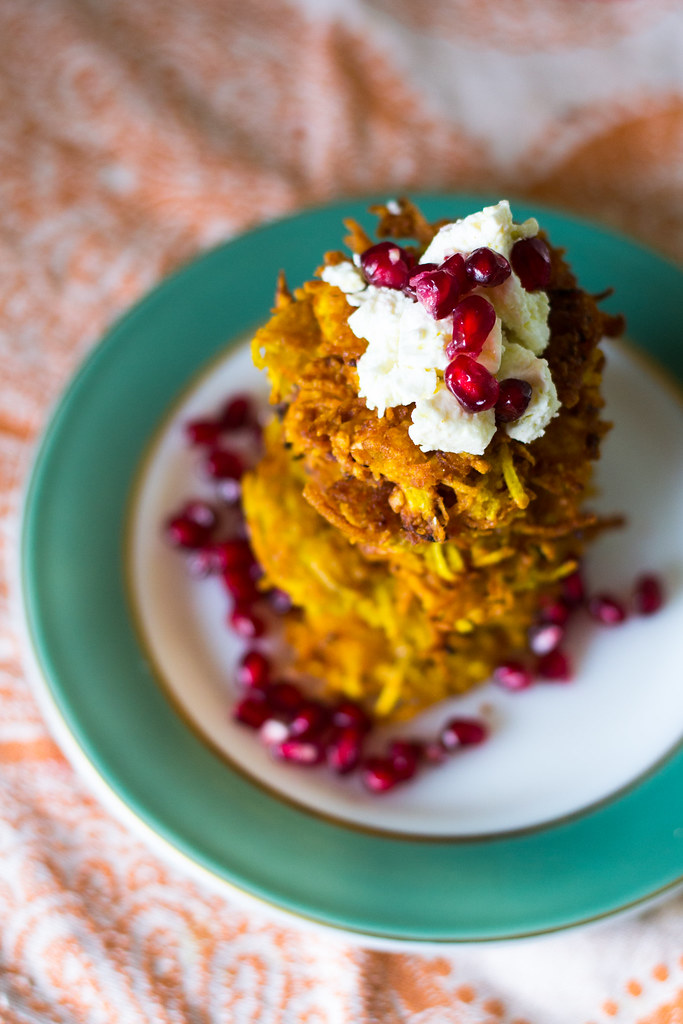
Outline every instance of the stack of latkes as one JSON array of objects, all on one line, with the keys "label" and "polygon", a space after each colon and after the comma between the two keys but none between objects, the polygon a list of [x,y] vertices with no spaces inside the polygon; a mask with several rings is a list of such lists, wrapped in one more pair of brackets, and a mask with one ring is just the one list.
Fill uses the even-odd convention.
[{"label": "stack of latkes", "polygon": [[[498,429],[483,455],[420,450],[409,437],[411,406],[395,406],[380,417],[359,396],[357,362],[367,346],[347,325],[353,309],[340,289],[316,278],[291,294],[281,279],[272,317],[254,337],[253,356],[258,367],[267,369],[275,415],[266,431],[264,457],[243,482],[243,500],[253,546],[265,572],[263,584],[289,593],[294,607],[287,620],[287,641],[293,653],[292,669],[330,694],[341,692],[364,703],[377,717],[404,718],[449,695],[461,693],[488,678],[499,663],[525,655],[529,630],[543,602],[553,599],[564,578],[575,571],[586,542],[608,523],[582,508],[606,425],[601,419],[602,335],[617,333],[621,325],[599,311],[595,299],[581,290],[560,252],[551,247],[549,343],[545,352],[561,407],[541,437],[525,445]],[[409,201],[377,208],[379,238],[411,239],[405,247],[417,261],[441,224],[430,225]],[[359,254],[374,243],[359,226],[350,222],[349,248]],[[336,251],[325,256],[326,265],[336,265],[344,255]]]}]

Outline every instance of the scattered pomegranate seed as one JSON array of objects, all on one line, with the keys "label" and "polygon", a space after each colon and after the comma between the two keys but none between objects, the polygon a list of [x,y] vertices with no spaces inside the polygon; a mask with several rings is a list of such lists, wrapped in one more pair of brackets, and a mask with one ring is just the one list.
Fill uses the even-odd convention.
[{"label": "scattered pomegranate seed", "polygon": [[329,724],[329,710],[322,704],[313,700],[304,700],[299,706],[291,723],[289,729],[290,736],[300,738],[318,737]]},{"label": "scattered pomegranate seed", "polygon": [[366,759],[361,766],[362,780],[365,786],[372,792],[376,794],[385,793],[392,789],[402,780],[400,774],[396,769],[391,758],[374,756]]},{"label": "scattered pomegranate seed", "polygon": [[271,713],[266,701],[256,696],[248,695],[238,702],[233,709],[233,718],[252,729],[259,729],[267,719],[271,717]]},{"label": "scattered pomegranate seed", "polygon": [[605,625],[611,626],[620,624],[626,619],[626,610],[622,603],[610,595],[606,594],[598,594],[591,598],[588,605],[588,609],[591,616],[597,621]]},{"label": "scattered pomegranate seed", "polygon": [[348,774],[357,767],[361,759],[364,739],[366,730],[351,726],[347,726],[336,729],[326,746],[327,763],[334,772],[341,775]]},{"label": "scattered pomegranate seed", "polygon": [[370,717],[362,707],[351,700],[345,699],[337,703],[334,707],[332,713],[332,718],[334,725],[343,728],[350,727],[355,728],[363,732],[369,731],[372,727],[372,721]]},{"label": "scattered pomegranate seed", "polygon": [[533,684],[533,676],[530,670],[520,662],[515,661],[511,661],[502,664],[497,667],[493,674],[494,681],[507,690],[516,691],[525,689]]},{"label": "scattered pomegranate seed", "polygon": [[585,598],[585,585],[582,576],[579,571],[576,571],[563,579],[562,585],[563,599],[571,609],[584,603]]},{"label": "scattered pomegranate seed", "polygon": [[634,607],[637,613],[643,615],[650,615],[659,611],[664,602],[664,593],[661,579],[653,574],[644,574],[636,580],[633,597]]},{"label": "scattered pomegranate seed", "polygon": [[271,747],[280,746],[289,736],[289,730],[288,726],[281,718],[268,717],[262,724],[259,729],[259,738],[266,746]]},{"label": "scattered pomegranate seed", "polygon": [[495,324],[496,316],[494,308],[486,299],[479,295],[470,295],[459,302],[453,312],[453,331],[452,340],[447,346],[446,351],[449,358],[454,358],[460,351],[474,357],[479,355],[487,338]]},{"label": "scattered pomegranate seed", "polygon": [[526,412],[532,396],[532,387],[527,381],[516,378],[507,378],[500,383],[498,399],[496,403],[496,419],[501,422],[513,422],[517,420]]},{"label": "scattered pomegranate seed", "polygon": [[181,510],[182,515],[208,530],[213,530],[217,524],[218,518],[216,511],[213,506],[207,502],[199,500],[193,500],[186,503]]},{"label": "scattered pomegranate seed", "polygon": [[476,284],[483,287],[495,287],[503,283],[511,274],[510,264],[504,256],[487,247],[482,247],[472,251],[465,261],[466,272],[469,278]]},{"label": "scattered pomegranate seed", "polygon": [[191,552],[188,558],[187,564],[191,575],[196,578],[203,579],[208,577],[219,571],[219,567],[212,544],[206,544],[206,545]]},{"label": "scattered pomegranate seed", "polygon": [[216,543],[213,547],[213,555],[219,570],[224,571],[232,569],[245,568],[255,564],[254,554],[248,541],[243,538],[234,538]]},{"label": "scattered pomegranate seed", "polygon": [[572,676],[572,669],[570,661],[566,653],[559,649],[555,649],[539,658],[536,666],[538,675],[547,680],[562,682],[567,682],[571,680]]},{"label": "scattered pomegranate seed", "polygon": [[217,493],[223,502],[229,505],[235,506],[241,501],[241,485],[238,479],[227,477],[216,481],[216,487]]},{"label": "scattered pomegranate seed", "polygon": [[551,275],[551,264],[550,251],[546,243],[538,237],[519,239],[512,248],[511,255],[512,267],[519,278],[524,289],[531,292],[548,287]]},{"label": "scattered pomegranate seed", "polygon": [[272,752],[282,760],[304,767],[311,767],[322,763],[325,759],[325,750],[323,744],[316,740],[289,738],[271,748]]},{"label": "scattered pomegranate seed", "polygon": [[557,649],[563,641],[565,633],[563,626],[555,623],[541,623],[531,627],[529,631],[529,645],[531,650],[538,655],[544,655]]},{"label": "scattered pomegranate seed", "polygon": [[416,741],[396,740],[390,744],[388,756],[400,781],[406,781],[415,775],[423,755],[423,744]]},{"label": "scattered pomegranate seed", "polygon": [[215,448],[208,454],[204,464],[209,477],[220,480],[227,479],[240,480],[244,472],[244,465],[242,459],[236,454],[228,449],[220,448]]},{"label": "scattered pomegranate seed", "polygon": [[460,294],[456,278],[445,270],[438,269],[431,271],[425,271],[411,278],[411,285],[414,289],[417,299],[429,314],[437,320],[448,316],[456,307]]},{"label": "scattered pomegranate seed", "polygon": [[272,610],[279,615],[283,615],[289,612],[293,608],[293,603],[290,595],[280,588],[273,588],[267,592],[268,602]]},{"label": "scattered pomegranate seed", "polygon": [[264,688],[268,682],[270,675],[270,663],[262,652],[255,650],[248,650],[244,656],[237,670],[237,680],[240,685],[247,688]]},{"label": "scattered pomegranate seed", "polygon": [[482,411],[493,407],[498,397],[499,387],[498,382],[486,368],[468,355],[461,353],[447,366],[444,375],[446,385],[463,407],[468,411],[473,413]]},{"label": "scattered pomegranate seed", "polygon": [[201,549],[206,544],[210,537],[211,529],[201,525],[194,520],[184,515],[177,515],[166,522],[164,530],[166,538],[173,546],[189,550]]},{"label": "scattered pomegranate seed", "polygon": [[446,750],[442,743],[437,739],[428,742],[424,745],[423,754],[424,761],[429,764],[438,765],[443,763],[450,758],[450,752]]},{"label": "scattered pomegranate seed", "polygon": [[236,634],[246,639],[255,639],[263,635],[265,631],[265,624],[262,618],[257,614],[248,606],[236,604],[229,616],[229,621],[232,628]]},{"label": "scattered pomegranate seed", "polygon": [[286,712],[293,714],[299,709],[304,702],[304,698],[300,689],[292,683],[284,681],[272,683],[266,688],[266,702],[272,710]]},{"label": "scattered pomegranate seed", "polygon": [[229,400],[222,412],[220,418],[220,425],[223,430],[228,431],[236,430],[245,426],[251,422],[253,413],[251,399],[244,395],[238,395]]},{"label": "scattered pomegranate seed", "polygon": [[384,241],[370,247],[360,256],[360,266],[367,282],[372,285],[394,289],[403,289],[408,282],[412,264],[412,260],[408,253],[401,247],[389,241]]},{"label": "scattered pomegranate seed", "polygon": [[219,440],[222,428],[220,422],[210,419],[196,419],[185,424],[185,432],[188,439],[192,445],[201,446],[212,446],[217,444]]},{"label": "scattered pomegranate seed", "polygon": [[447,751],[451,752],[461,747],[479,744],[487,738],[488,730],[485,724],[477,719],[456,717],[447,721],[443,727],[439,737],[442,744]]},{"label": "scattered pomegranate seed", "polygon": [[464,296],[472,287],[472,282],[469,277],[467,271],[464,257],[460,253],[456,253],[445,260],[441,265],[440,269],[446,271],[455,278],[460,296]]},{"label": "scattered pomegranate seed", "polygon": [[539,614],[540,621],[547,623],[551,623],[562,626],[567,623],[571,613],[571,610],[565,601],[561,599],[557,599],[541,607]]},{"label": "scattered pomegranate seed", "polygon": [[222,573],[222,579],[226,587],[236,603],[244,605],[254,602],[261,596],[257,588],[254,580],[249,571],[250,567],[244,566],[240,566],[233,569],[228,569]]}]

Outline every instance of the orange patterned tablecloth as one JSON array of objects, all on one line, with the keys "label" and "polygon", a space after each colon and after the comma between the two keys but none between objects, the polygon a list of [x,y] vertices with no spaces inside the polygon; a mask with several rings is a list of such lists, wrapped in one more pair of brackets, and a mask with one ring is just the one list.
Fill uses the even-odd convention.
[{"label": "orange patterned tablecloth", "polygon": [[0,1017],[3,1024],[138,1024],[404,1022],[415,1024],[597,1024],[608,1021],[671,1024],[683,1020],[683,899],[677,898],[644,915],[591,930],[509,945],[458,948],[436,956],[372,952],[275,922],[167,866],[96,801],[51,740],[26,681],[19,641],[11,616],[8,559],[16,540],[20,495],[34,441],[71,372],[115,316],[176,265],[202,249],[268,218],[341,195],[459,189],[536,198],[620,228],[673,258],[683,258],[683,11],[675,0],[432,0],[426,5],[403,0],[36,0],[0,0],[0,367],[0,541],[4,558],[0,589]]}]

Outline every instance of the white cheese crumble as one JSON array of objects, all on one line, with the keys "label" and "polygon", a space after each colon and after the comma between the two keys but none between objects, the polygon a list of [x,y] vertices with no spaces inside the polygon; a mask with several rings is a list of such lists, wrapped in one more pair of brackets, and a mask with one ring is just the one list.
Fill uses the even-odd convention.
[{"label": "white cheese crumble", "polygon": [[[349,304],[358,307],[348,318],[349,327],[357,337],[368,341],[366,350],[358,362],[359,394],[382,417],[388,407],[414,404],[410,437],[424,452],[438,450],[482,455],[496,430],[494,410],[467,413],[443,382],[443,372],[450,361],[445,348],[452,338],[453,316],[435,320],[419,302],[397,290],[366,284],[357,259],[324,268],[321,278],[345,292]],[[532,385],[532,399],[523,416],[503,427],[511,437],[526,443],[540,436],[560,407],[546,360],[538,358],[549,341],[549,301],[545,291],[526,292],[514,271],[503,284],[490,288],[476,288],[472,293],[484,295],[496,312],[496,321],[477,360],[500,380],[516,376]],[[517,239],[536,236],[539,224],[533,218],[515,225],[507,200],[440,228],[420,261],[439,264],[458,251],[465,256],[484,245],[508,258]]]}]

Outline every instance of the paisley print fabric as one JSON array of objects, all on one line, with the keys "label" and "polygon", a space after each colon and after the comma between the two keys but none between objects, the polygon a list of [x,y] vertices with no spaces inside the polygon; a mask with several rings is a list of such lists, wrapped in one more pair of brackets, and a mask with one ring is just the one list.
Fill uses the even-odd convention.
[{"label": "paisley print fabric", "polygon": [[12,607],[16,597],[11,582],[21,494],[34,442],[68,377],[111,321],[171,269],[210,245],[284,212],[344,195],[458,189],[538,199],[617,227],[676,260],[683,256],[683,12],[673,0],[432,1],[422,5],[401,0],[61,0],[0,0],[0,651],[0,1020],[5,1024],[365,1024],[604,1024],[608,1021],[660,1024],[683,1020],[683,900],[674,898],[642,916],[611,922],[593,930],[502,946],[460,948],[432,954],[374,952],[271,916],[165,862],[102,805],[68,763],[49,734],[28,684]]}]

